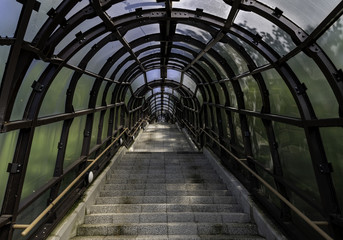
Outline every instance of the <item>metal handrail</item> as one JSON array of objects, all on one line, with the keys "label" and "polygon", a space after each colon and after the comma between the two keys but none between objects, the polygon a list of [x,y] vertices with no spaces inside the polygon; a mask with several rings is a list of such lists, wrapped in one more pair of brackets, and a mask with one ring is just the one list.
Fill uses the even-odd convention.
[{"label": "metal handrail", "polygon": [[129,137],[131,137],[135,135],[139,128],[143,123],[144,122],[148,122],[148,120],[146,119],[142,119],[138,126],[137,126],[135,130],[132,134],[128,134]]},{"label": "metal handrail", "polygon": [[128,131],[128,128],[125,128],[119,136],[118,135],[111,144],[92,161],[90,165],[89,165],[81,172],[79,176],[74,179],[72,183],[70,183],[66,189],[58,195],[58,197],[52,202],[49,205],[45,210],[41,212],[41,214],[34,219],[30,224],[14,224],[12,227],[15,229],[25,229],[21,234],[22,236],[26,236],[39,222],[45,215],[49,213],[49,212],[62,198],[87,172],[108,150],[111,147],[117,142],[124,133]]},{"label": "metal handrail", "polygon": [[[325,222],[317,222],[313,221],[310,219],[305,215],[297,208],[268,183],[254,171],[246,165],[243,161],[247,161],[247,158],[241,159],[237,157],[229,150],[203,129],[199,129],[199,135],[203,133],[204,133],[208,136],[227,152],[231,156],[241,165],[247,170],[266,187],[273,193],[292,210],[311,227],[326,240],[333,240],[333,238],[328,235],[325,231],[318,227],[318,225],[326,225],[329,223]],[[185,121],[183,121],[188,128],[190,128],[189,127]],[[253,158],[250,156],[248,156],[248,158]]]}]

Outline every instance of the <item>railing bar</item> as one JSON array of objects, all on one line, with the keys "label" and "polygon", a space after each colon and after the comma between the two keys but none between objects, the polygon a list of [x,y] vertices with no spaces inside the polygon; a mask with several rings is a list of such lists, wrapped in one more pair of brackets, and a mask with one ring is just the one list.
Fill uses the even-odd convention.
[{"label": "railing bar", "polygon": [[21,234],[22,236],[26,236],[37,224],[60,200],[79,180],[104,154],[111,147],[116,143],[119,139],[128,129],[126,128],[102,153],[100,153],[98,157],[94,159],[94,161],[84,169],[80,175],[74,179],[72,183],[68,185],[68,187],[62,192],[60,194],[52,203],[50,203],[48,207],[33,221],[26,228]]}]

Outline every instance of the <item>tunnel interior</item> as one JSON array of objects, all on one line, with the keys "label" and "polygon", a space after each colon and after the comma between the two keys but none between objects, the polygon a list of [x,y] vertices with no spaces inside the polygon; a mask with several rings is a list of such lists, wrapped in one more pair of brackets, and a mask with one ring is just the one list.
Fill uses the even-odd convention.
[{"label": "tunnel interior", "polygon": [[342,238],[343,220],[341,210],[343,206],[343,149],[341,143],[343,136],[343,2],[338,0],[323,1],[319,0],[286,1],[256,0],[215,0],[207,1],[185,0],[43,0],[2,0],[0,4],[0,133],[0,239],[27,239],[35,235],[46,236],[89,185],[82,177],[75,186],[39,223],[27,237],[20,236],[20,229],[13,228],[14,224],[26,224],[31,222],[96,158],[100,159],[92,169],[97,176],[121,145],[131,145],[141,128],[150,121],[165,121],[178,124],[187,130],[197,146],[210,148],[247,188],[258,201],[292,239],[321,239],[298,215],[233,159],[240,159],[279,193],[335,240]]}]

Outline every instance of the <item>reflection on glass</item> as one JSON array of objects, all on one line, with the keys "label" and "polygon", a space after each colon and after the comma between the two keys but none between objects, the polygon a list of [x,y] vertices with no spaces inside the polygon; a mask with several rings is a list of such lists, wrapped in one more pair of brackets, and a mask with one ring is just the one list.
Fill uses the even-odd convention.
[{"label": "reflection on glass", "polygon": [[161,78],[161,73],[160,69],[153,69],[155,70],[147,71],[146,73],[147,77],[147,81],[150,82],[157,80],[160,80]]},{"label": "reflection on glass", "polygon": [[145,84],[145,82],[143,74],[141,75],[134,80],[131,84],[132,90],[134,92],[143,85]]},{"label": "reflection on glass", "polygon": [[219,17],[224,18],[226,19],[228,15],[231,8],[231,6],[230,6],[223,1],[221,0],[202,1],[194,0],[190,0],[186,1],[181,1],[173,2],[173,7],[176,8],[183,8],[192,10],[196,10],[196,8],[198,8],[203,9],[205,13],[209,13]]},{"label": "reflection on glass", "polygon": [[277,7],[283,11],[283,15],[287,17],[309,33],[313,31],[315,27],[317,27],[324,18],[336,7],[340,0],[332,0],[328,1],[316,0],[304,0],[300,1],[294,0],[286,1],[262,0],[262,2],[273,8]]},{"label": "reflection on glass", "polygon": [[233,107],[238,109],[238,105],[236,95],[234,91],[234,89],[231,82],[227,81],[226,84],[229,97],[230,102],[229,106]]},{"label": "reflection on glass", "polygon": [[204,30],[193,26],[182,24],[177,24],[176,31],[177,34],[180,34],[185,36],[189,36],[206,44],[209,40],[213,39],[212,38],[211,34]]},{"label": "reflection on glass", "polygon": [[107,93],[106,100],[106,104],[112,104],[112,96],[114,89],[116,85],[117,84],[113,83],[112,84]]},{"label": "reflection on glass", "polygon": [[74,15],[76,13],[82,9],[86,6],[90,4],[89,3],[88,1],[79,1],[68,13],[65,18],[68,19]]},{"label": "reflection on glass", "polygon": [[327,158],[328,162],[332,164],[334,170],[332,176],[336,192],[336,196],[337,196],[340,204],[340,208],[343,209],[343,183],[342,179],[343,171],[343,150],[342,146],[343,132],[342,128],[335,127],[333,128],[324,128],[320,129],[320,131],[322,138]]},{"label": "reflection on glass", "polygon": [[0,165],[0,208],[1,208],[7,184],[9,173],[6,171],[8,166],[8,163],[12,162],[13,157],[18,137],[19,130],[15,130],[17,131],[13,131],[6,133],[0,133],[0,160],[1,158]]},{"label": "reflection on glass", "polygon": [[231,113],[232,117],[234,130],[235,131],[237,144],[241,147],[244,147],[244,142],[241,127],[239,114],[234,112]]},{"label": "reflection on glass", "polygon": [[341,16],[322,36],[317,42],[323,49],[325,52],[327,54],[338,69],[342,69],[343,67],[343,60],[342,56],[343,50],[343,16]]},{"label": "reflection on glass", "polygon": [[160,33],[160,31],[159,24],[150,24],[148,25],[143,25],[139,27],[132,29],[127,32],[124,37],[128,42],[131,42],[141,37],[153,34]]},{"label": "reflection on glass", "polygon": [[65,68],[62,68],[55,78],[50,86],[48,91],[44,98],[42,105],[39,112],[39,117],[56,114],[61,113],[63,113],[65,110],[66,92],[68,88],[71,77],[73,73],[73,71],[69,69]]},{"label": "reflection on glass", "polygon": [[295,117],[300,117],[299,111],[296,103],[290,91],[285,83],[279,74],[274,70],[270,70],[261,73],[265,81],[269,94],[271,110],[271,113],[288,116]]},{"label": "reflection on glass", "polygon": [[199,88],[196,93],[196,96],[200,104],[200,108],[203,104],[203,97],[200,91],[199,92]]},{"label": "reflection on glass", "polygon": [[278,148],[279,154],[284,176],[284,179],[294,186],[298,188],[310,197],[314,201],[319,201],[319,195],[311,159],[305,134],[304,129],[289,125],[283,124],[284,123],[273,122],[273,125],[276,139],[278,144]]},{"label": "reflection on glass", "polygon": [[58,148],[58,144],[60,140],[63,123],[63,121],[52,124],[36,127],[34,135],[29,158],[28,165],[26,172],[25,177],[21,198],[23,199],[30,195],[34,193],[41,187],[49,181],[53,176],[54,169],[57,155]]},{"label": "reflection on glass", "polygon": [[204,58],[206,58],[215,68],[217,73],[218,72],[220,74],[221,78],[227,78],[228,76],[226,72],[218,61],[219,61],[219,59],[217,60],[210,55],[206,53],[205,55],[204,53]]},{"label": "reflection on glass", "polygon": [[147,99],[153,94],[151,90],[149,90],[145,95],[145,99]]},{"label": "reflection on glass", "polygon": [[75,110],[87,109],[88,108],[89,98],[90,95],[89,95],[95,80],[96,79],[87,75],[82,75],[80,79],[78,81],[73,98],[73,106]]},{"label": "reflection on glass", "polygon": [[235,23],[240,26],[246,29],[255,35],[258,34],[261,36],[263,41],[265,42],[277,52],[281,55],[285,55],[296,47],[292,40],[290,36],[284,31],[277,26],[270,22],[266,19],[254,13],[250,12],[246,12],[240,11],[235,19]]},{"label": "reflection on glass", "polygon": [[262,103],[262,99],[259,87],[256,81],[252,76],[247,76],[249,77],[242,78],[238,80],[242,90],[244,98],[245,108],[249,110],[255,111],[259,111],[261,110],[263,105]]},{"label": "reflection on glass", "polygon": [[157,3],[156,0],[124,0],[114,5],[106,11],[111,17],[116,17],[127,13],[134,12],[136,8],[149,9],[162,8],[165,6],[164,2],[160,3]]},{"label": "reflection on glass", "polygon": [[47,66],[49,64],[39,60],[33,60],[24,78],[16,98],[11,116],[11,121],[16,120],[22,119],[26,105],[30,96],[32,88],[31,87],[34,81],[38,80],[41,75]]},{"label": "reflection on glass", "polygon": [[241,74],[239,73],[247,72],[248,70],[247,64],[243,58],[239,55],[237,51],[232,48],[229,44],[226,44],[219,42],[212,48],[215,50],[225,59],[227,63],[231,68],[236,75]]},{"label": "reflection on glass", "polygon": [[83,116],[79,117],[75,117],[70,128],[66,147],[66,151],[65,156],[63,168],[65,169],[68,167],[77,160],[78,160],[81,155],[82,145],[83,144],[84,132],[86,121],[86,117],[88,116]]},{"label": "reflection on glass", "polygon": [[305,55],[304,53],[300,53],[287,62],[296,74],[299,80],[306,84],[307,90],[306,92],[311,102],[316,114],[317,118],[331,118],[338,117],[338,112],[339,108],[338,103],[334,95],[332,90],[325,77],[319,68],[313,60]]},{"label": "reflection on glass", "polygon": [[128,106],[128,103],[132,95],[132,94],[131,92],[129,88],[126,92],[125,99],[125,105]]},{"label": "reflection on glass", "polygon": [[183,84],[188,88],[194,93],[197,85],[190,77],[185,74],[184,73]]},{"label": "reflection on glass", "polygon": [[253,60],[254,62],[257,66],[261,66],[269,63],[257,50],[250,46],[250,45],[239,38],[233,35],[229,34],[226,35],[235,41],[240,45],[243,47],[243,48]]}]

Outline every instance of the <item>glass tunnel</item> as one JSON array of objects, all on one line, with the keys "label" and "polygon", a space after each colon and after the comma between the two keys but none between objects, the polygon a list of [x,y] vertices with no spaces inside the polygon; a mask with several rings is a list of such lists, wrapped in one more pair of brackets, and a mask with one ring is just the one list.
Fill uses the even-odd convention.
[{"label": "glass tunnel", "polygon": [[[55,226],[72,207],[89,185],[83,178],[76,179],[95,159],[100,159],[91,168],[96,177],[121,146],[132,144],[140,128],[148,122],[167,121],[178,124],[187,130],[197,146],[210,148],[228,169],[239,179],[268,214],[285,232],[290,239],[323,239],[310,225],[243,166],[247,166],[316,225],[333,239],[343,239],[343,145],[343,2],[338,0],[294,0],[284,1],[258,0],[89,0],[0,0],[0,132],[0,239],[45,239]],[[21,236],[20,224],[29,224],[75,180],[77,184],[55,204],[26,237]],[[234,159],[241,159],[241,164]]]}]

